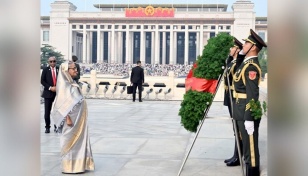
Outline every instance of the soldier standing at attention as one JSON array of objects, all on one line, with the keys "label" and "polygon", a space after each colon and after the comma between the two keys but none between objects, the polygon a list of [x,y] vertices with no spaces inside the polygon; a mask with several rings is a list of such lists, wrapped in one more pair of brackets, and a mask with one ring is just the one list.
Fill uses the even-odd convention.
[{"label": "soldier standing at attention", "polygon": [[[234,89],[232,83],[233,77],[235,70],[236,65],[240,65],[241,64],[237,62],[242,62],[244,58],[244,55],[240,55],[239,53],[242,49],[243,47],[241,42],[235,38],[234,39],[234,46],[230,48],[230,51],[229,56],[226,63],[226,68],[227,68],[226,72],[224,76],[224,86],[225,90],[224,99],[224,105],[229,107],[228,108],[229,112],[231,118],[232,118],[231,101],[233,100],[233,91]],[[240,159],[238,151],[236,139],[235,140],[235,144],[234,153],[232,157],[228,159],[224,160],[227,166],[236,166],[240,165]],[[239,138],[240,147],[242,147],[242,143],[240,139]],[[235,129],[233,128],[235,138],[236,137],[235,133]],[[231,93],[231,97],[232,99],[230,99],[230,91]],[[242,149],[241,152],[242,154]]]},{"label": "soldier standing at attention", "polygon": [[246,176],[260,176],[260,159],[258,143],[259,123],[260,125],[261,118],[257,119],[252,116],[251,109],[251,100],[258,101],[259,97],[259,84],[261,80],[261,69],[258,60],[258,54],[262,48],[267,46],[261,38],[251,29],[250,34],[247,39],[242,39],[246,42],[243,46],[243,52],[246,56],[242,63],[238,68],[235,73],[233,79],[234,90],[233,94],[234,98],[233,107],[233,115],[239,128],[240,134],[243,144],[243,150],[244,158],[246,166]]}]

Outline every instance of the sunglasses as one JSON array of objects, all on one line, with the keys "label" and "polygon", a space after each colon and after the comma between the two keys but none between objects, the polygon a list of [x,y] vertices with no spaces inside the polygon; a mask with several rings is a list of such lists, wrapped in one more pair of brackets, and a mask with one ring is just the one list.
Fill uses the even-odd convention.
[{"label": "sunglasses", "polygon": [[56,63],[56,60],[52,60],[50,61],[48,62],[50,63]]}]

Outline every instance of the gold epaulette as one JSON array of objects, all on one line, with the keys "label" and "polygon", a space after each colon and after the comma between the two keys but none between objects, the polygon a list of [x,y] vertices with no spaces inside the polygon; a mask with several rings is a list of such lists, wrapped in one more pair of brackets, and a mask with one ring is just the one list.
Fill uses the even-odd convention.
[{"label": "gold epaulette", "polygon": [[261,72],[262,74],[260,66],[255,63],[254,63],[252,59],[248,59],[250,60],[244,62],[245,65],[244,66],[240,71],[240,74],[239,72],[238,77],[235,73],[233,76],[233,81],[238,82],[241,78],[243,81],[244,85],[246,85],[245,74],[244,76],[245,72],[245,71],[249,65],[254,65],[258,70],[260,76],[259,79],[258,84],[260,84],[261,80]]}]

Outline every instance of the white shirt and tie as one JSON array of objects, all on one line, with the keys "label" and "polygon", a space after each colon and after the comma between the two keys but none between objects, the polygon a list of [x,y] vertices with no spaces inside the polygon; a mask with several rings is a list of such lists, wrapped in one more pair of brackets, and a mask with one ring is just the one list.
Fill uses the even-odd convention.
[{"label": "white shirt and tie", "polygon": [[[50,67],[51,72],[54,85],[55,87],[56,83],[56,80],[57,76],[56,67]],[[49,89],[50,90],[52,86],[50,86]]]}]

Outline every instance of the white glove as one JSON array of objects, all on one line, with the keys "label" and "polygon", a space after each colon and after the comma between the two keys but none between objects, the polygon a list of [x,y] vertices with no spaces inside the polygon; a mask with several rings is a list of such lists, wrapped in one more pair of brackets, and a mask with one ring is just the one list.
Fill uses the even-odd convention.
[{"label": "white glove", "polygon": [[245,128],[247,131],[248,135],[252,135],[254,131],[254,121],[246,121],[244,122]]},{"label": "white glove", "polygon": [[239,53],[240,55],[244,55],[244,53],[243,48]]}]

